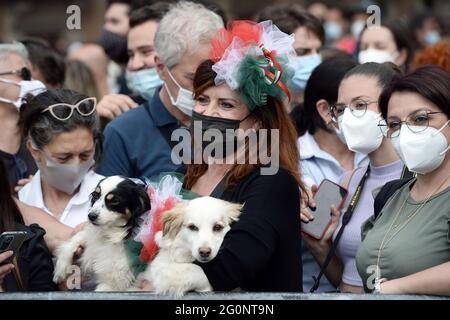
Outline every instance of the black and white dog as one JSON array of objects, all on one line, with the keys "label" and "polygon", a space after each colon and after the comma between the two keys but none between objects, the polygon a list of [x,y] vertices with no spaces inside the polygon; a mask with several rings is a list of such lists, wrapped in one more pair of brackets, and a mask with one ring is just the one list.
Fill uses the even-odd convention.
[{"label": "black and white dog", "polygon": [[85,228],[59,247],[56,252],[57,261],[53,280],[57,283],[64,281],[68,275],[67,273],[73,263],[73,257],[80,244],[85,243],[85,248],[80,260],[81,270],[83,274],[89,273],[94,275],[97,284],[96,291],[125,291],[134,288],[136,279],[130,267],[125,241],[130,238],[133,230],[137,226],[139,218],[142,214],[150,209],[150,200],[144,186],[137,184],[131,180],[120,176],[114,176],[102,179],[91,196],[92,207],[88,213],[89,222]]}]

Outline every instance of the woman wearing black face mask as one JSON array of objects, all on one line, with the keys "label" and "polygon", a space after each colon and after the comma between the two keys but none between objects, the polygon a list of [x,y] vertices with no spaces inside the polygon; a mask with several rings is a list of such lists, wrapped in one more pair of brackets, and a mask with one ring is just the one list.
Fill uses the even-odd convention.
[{"label": "woman wearing black face mask", "polygon": [[[301,241],[299,216],[300,190],[305,190],[299,177],[298,166],[299,155],[296,145],[296,131],[284,108],[289,92],[285,85],[293,72],[285,63],[293,52],[289,37],[268,21],[263,23],[233,22],[231,29],[220,31],[218,36],[212,40],[213,46],[209,60],[200,65],[194,77],[194,97],[196,101],[193,117],[194,152],[194,164],[189,165],[185,179],[185,187],[202,196],[211,196],[236,203],[244,204],[239,221],[232,225],[216,258],[208,263],[200,265],[215,290],[223,291],[238,288],[250,291],[285,291],[298,292],[302,291]],[[229,61],[222,53],[230,44],[223,40],[225,35],[238,37],[250,47],[240,49],[247,53],[241,58]],[[275,33],[289,43],[284,47],[274,46],[270,40]],[[242,131],[236,136],[232,134],[235,129],[243,129],[249,137],[245,139]],[[250,131],[256,135],[257,141],[250,138]],[[208,134],[216,138],[211,143]],[[247,39],[242,39],[241,34],[247,34]],[[267,43],[262,43],[263,37]]]}]

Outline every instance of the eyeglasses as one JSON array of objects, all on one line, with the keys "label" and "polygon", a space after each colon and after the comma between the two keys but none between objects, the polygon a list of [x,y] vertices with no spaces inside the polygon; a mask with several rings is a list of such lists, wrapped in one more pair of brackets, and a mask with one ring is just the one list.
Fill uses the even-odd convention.
[{"label": "eyeglasses", "polygon": [[442,112],[433,112],[425,110],[420,110],[407,116],[406,120],[402,121],[395,119],[381,120],[378,125],[385,136],[389,138],[394,138],[399,136],[401,127],[405,123],[408,129],[415,133],[418,133],[426,130],[429,126],[430,119],[430,115],[444,113]]},{"label": "eyeglasses", "polygon": [[23,80],[28,81],[32,80],[31,79],[31,72],[28,68],[24,67],[18,70],[9,71],[0,73],[0,76],[7,75],[16,75],[20,76]]},{"label": "eyeglasses", "polygon": [[353,101],[348,105],[341,103],[337,103],[331,106],[330,109],[330,113],[333,121],[337,122],[337,120],[340,116],[344,114],[345,108],[349,107],[352,114],[356,117],[362,117],[366,113],[368,105],[373,104],[371,103],[375,103],[379,102],[375,100],[373,101],[367,101],[359,99]]},{"label": "eyeglasses", "polygon": [[94,113],[96,109],[96,105],[97,101],[95,97],[90,97],[80,101],[74,105],[64,103],[60,103],[52,105],[43,110],[42,113],[49,111],[53,117],[59,120],[64,121],[68,120],[72,116],[75,108],[79,114],[83,116],[89,116]]}]

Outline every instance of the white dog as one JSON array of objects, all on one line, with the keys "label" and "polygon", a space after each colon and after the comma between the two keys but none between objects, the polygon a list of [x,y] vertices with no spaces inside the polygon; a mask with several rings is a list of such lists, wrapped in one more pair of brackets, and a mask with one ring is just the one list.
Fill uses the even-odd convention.
[{"label": "white dog", "polygon": [[92,207],[88,215],[89,223],[84,229],[58,248],[56,252],[57,260],[53,281],[58,284],[65,280],[72,264],[74,254],[81,243],[85,242],[85,249],[80,259],[81,269],[83,273],[93,274],[97,283],[96,291],[124,291],[132,289],[135,283],[135,278],[130,267],[125,245],[125,240],[130,237],[140,215],[150,209],[150,201],[144,187],[128,179],[117,176],[102,179],[91,196]]},{"label": "white dog", "polygon": [[182,296],[185,292],[192,291],[202,292],[211,291],[212,287],[202,269],[198,265],[191,263],[196,260],[202,263],[210,261],[217,255],[225,235],[230,230],[230,223],[237,221],[242,205],[228,202],[210,197],[200,197],[185,203],[181,203],[162,215],[161,219],[164,231],[156,233],[156,238],[159,248],[159,252],[143,274],[143,278],[150,282],[156,293],[171,295],[177,297]]}]

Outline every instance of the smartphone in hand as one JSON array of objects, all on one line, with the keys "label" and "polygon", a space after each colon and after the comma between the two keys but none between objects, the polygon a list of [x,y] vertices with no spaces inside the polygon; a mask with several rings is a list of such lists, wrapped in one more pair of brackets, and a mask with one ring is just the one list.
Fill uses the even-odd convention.
[{"label": "smartphone in hand", "polygon": [[0,262],[1,264],[5,264],[12,263],[14,257],[19,251],[22,245],[26,238],[27,234],[26,232],[20,231],[13,231],[11,232],[5,232],[1,234],[0,235],[0,253],[2,253],[8,251],[13,251],[13,255],[9,258],[6,260],[2,262]]},{"label": "smartphone in hand", "polygon": [[324,179],[319,186],[314,198],[316,203],[316,211],[309,211],[314,215],[314,219],[308,223],[302,222],[301,228],[304,233],[320,241],[324,236],[331,223],[331,206],[334,205],[337,209],[341,208],[348,194],[347,190],[341,186],[327,179]]}]

